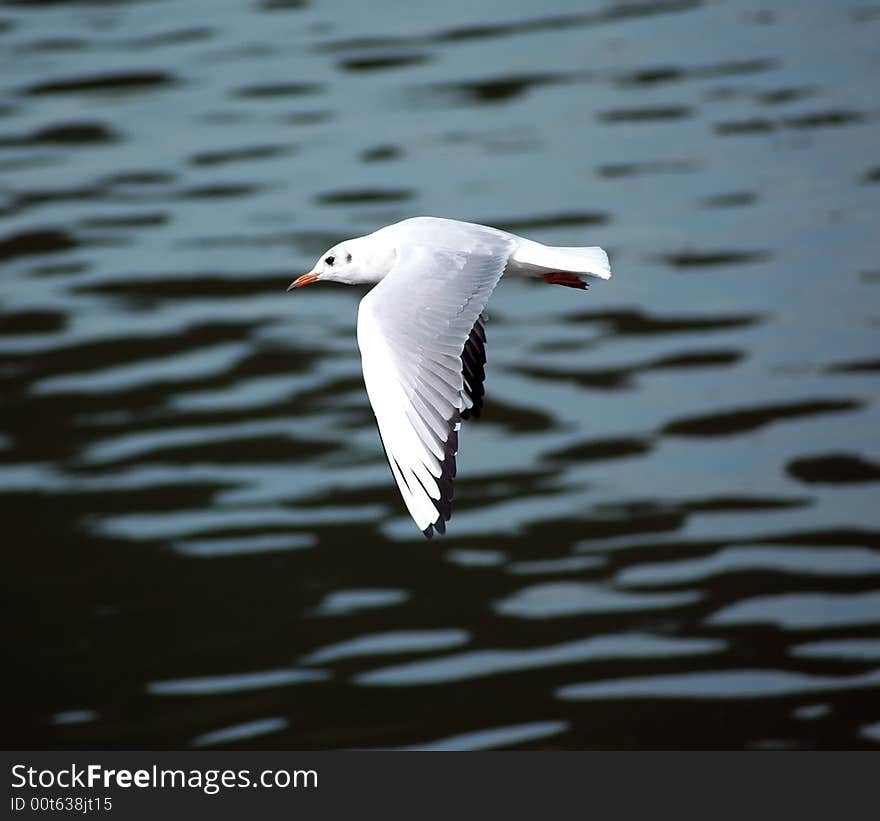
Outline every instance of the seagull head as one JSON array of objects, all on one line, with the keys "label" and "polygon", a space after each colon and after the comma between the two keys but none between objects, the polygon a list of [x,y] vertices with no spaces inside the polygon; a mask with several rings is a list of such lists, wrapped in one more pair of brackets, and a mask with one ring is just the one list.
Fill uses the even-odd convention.
[{"label": "seagull head", "polygon": [[379,282],[390,270],[396,256],[395,248],[372,235],[345,241],[332,247],[321,256],[311,271],[299,277],[290,284],[288,291],[319,281],[332,281],[347,284],[373,284]]}]

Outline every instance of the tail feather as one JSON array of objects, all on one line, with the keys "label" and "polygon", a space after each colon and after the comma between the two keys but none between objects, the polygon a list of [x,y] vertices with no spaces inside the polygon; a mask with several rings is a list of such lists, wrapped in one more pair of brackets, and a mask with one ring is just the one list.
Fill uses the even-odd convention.
[{"label": "tail feather", "polygon": [[513,261],[527,270],[534,269],[533,273],[544,278],[544,273],[561,272],[575,274],[581,276],[591,276],[608,280],[611,276],[611,269],[607,253],[600,247],[557,247],[545,246],[536,242],[524,240],[513,255]]}]

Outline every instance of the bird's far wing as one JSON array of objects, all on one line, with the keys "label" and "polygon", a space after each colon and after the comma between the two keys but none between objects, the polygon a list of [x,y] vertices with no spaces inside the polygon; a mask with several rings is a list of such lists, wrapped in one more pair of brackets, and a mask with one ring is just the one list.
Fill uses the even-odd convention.
[{"label": "bird's far wing", "polygon": [[485,333],[480,319],[486,302],[504,271],[516,239],[500,234],[481,236],[476,248],[467,252],[420,244],[404,244],[390,273],[361,300],[358,317],[358,337],[365,383],[391,469],[411,517],[427,537],[445,532],[445,523],[450,519],[461,413],[481,401]]},{"label": "bird's far wing", "polygon": [[481,313],[470,333],[461,354],[463,383],[462,395],[464,400],[464,406],[461,413],[462,418],[467,419],[471,417],[479,418],[483,405],[486,356],[485,349],[487,341],[486,337],[485,324],[487,320],[485,313]]}]

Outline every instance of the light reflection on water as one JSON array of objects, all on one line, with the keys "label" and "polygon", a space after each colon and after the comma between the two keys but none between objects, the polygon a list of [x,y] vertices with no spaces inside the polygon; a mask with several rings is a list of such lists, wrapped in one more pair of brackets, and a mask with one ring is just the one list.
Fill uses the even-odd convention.
[{"label": "light reflection on water", "polygon": [[[880,212],[874,68],[879,17],[855,2],[760,9],[743,2],[556,0],[553,5],[448,2],[404,17],[387,5],[293,3],[188,3],[160,26],[156,1],[121,4],[5,4],[0,12],[0,64],[5,103],[0,109],[0,383],[0,488],[7,542],[7,596],[19,615],[6,735],[17,747],[211,747],[484,749],[498,747],[876,747],[880,552],[877,505],[876,226]],[[418,213],[492,223],[554,245],[601,244],[611,252],[616,277],[581,294],[522,282],[503,282],[489,306],[487,403],[483,419],[463,429],[454,515],[447,538],[423,543],[391,484],[363,389],[354,331],[358,291],[331,286],[285,295],[284,287],[336,241]]]}]

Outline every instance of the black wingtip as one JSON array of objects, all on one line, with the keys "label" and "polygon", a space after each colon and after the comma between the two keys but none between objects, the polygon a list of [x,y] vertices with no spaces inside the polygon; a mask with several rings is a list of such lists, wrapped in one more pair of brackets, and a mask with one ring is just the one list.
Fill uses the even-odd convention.
[{"label": "black wingtip", "polygon": [[436,501],[438,519],[421,532],[428,540],[432,539],[435,532],[444,536],[446,532],[446,523],[450,520],[452,513],[452,501],[454,494],[454,478],[456,474],[456,456],[458,448],[458,432],[455,428],[461,418],[457,412],[449,421],[450,427],[450,432],[444,448],[441,476],[437,478],[437,484],[440,490],[440,499]]}]

